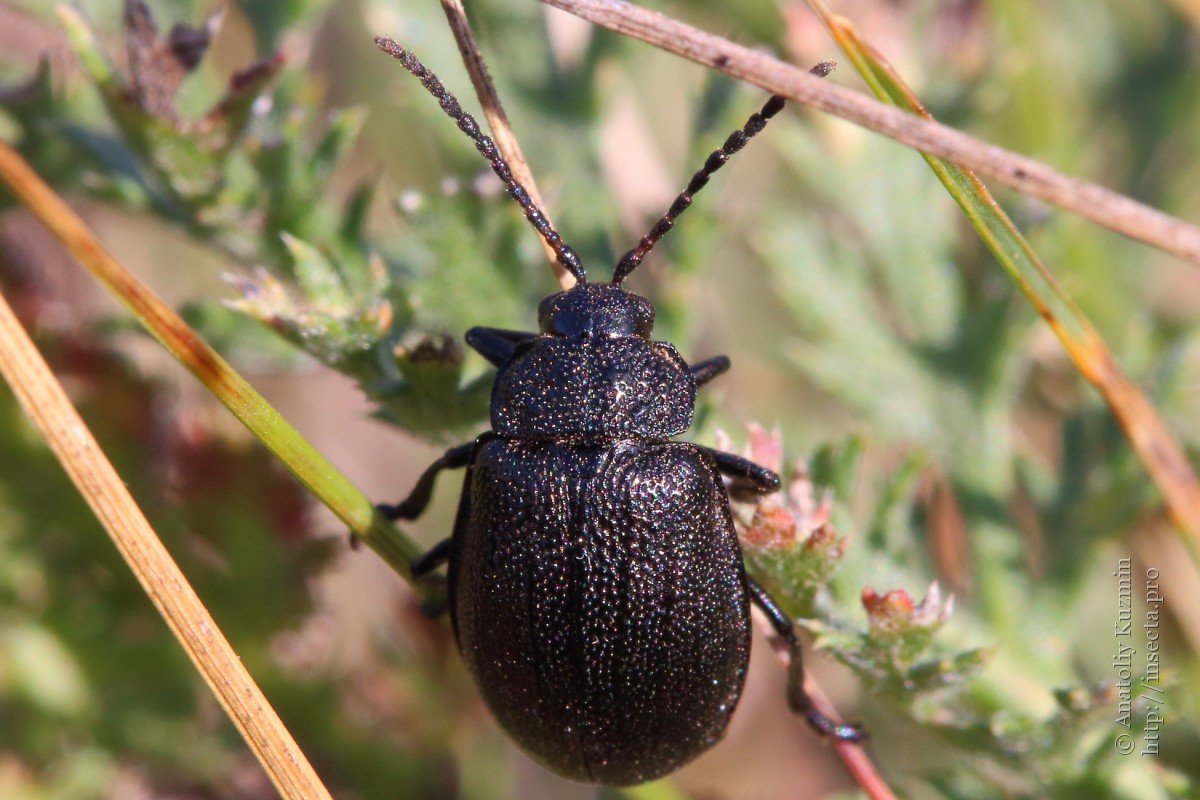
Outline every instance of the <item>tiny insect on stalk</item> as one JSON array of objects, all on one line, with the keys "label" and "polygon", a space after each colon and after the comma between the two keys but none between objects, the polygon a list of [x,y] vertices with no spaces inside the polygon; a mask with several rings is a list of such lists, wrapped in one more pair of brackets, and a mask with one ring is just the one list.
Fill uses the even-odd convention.
[{"label": "tiny insect on stalk", "polygon": [[[667,774],[711,747],[723,734],[740,696],[750,653],[750,605],[764,612],[790,653],[787,704],[819,733],[836,741],[857,742],[864,736],[859,727],[839,724],[817,707],[805,688],[800,644],[791,620],[745,570],[729,504],[729,490],[765,494],[780,489],[779,475],[742,457],[674,439],[692,426],[697,389],[730,368],[724,355],[689,366],[670,343],[651,339],[656,310],[648,300],[621,287],[713,175],[784,107],[784,98],[774,95],[712,154],[650,231],[617,264],[610,283],[589,283],[579,258],[547,221],[474,119],[412,53],[382,36],[375,43],[417,77],[480,151],[532,224],[579,283],[540,302],[537,333],[474,327],[466,333],[466,342],[498,369],[492,386],[491,429],[474,440],[449,449],[424,472],[405,501],[378,507],[391,519],[414,519],[425,511],[440,471],[465,468],[466,474],[452,534],[412,564],[417,576],[448,564],[449,609],[460,651],[492,712],[517,742],[548,768],[577,780],[614,785],[633,785]],[[833,66],[821,63],[813,72],[825,76]]]}]

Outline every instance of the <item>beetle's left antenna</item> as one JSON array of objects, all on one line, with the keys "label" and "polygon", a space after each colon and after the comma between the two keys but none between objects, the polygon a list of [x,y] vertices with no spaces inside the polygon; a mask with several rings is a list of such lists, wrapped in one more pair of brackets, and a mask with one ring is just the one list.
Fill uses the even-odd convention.
[{"label": "beetle's left antenna", "polygon": [[711,153],[701,168],[694,174],[684,191],[678,195],[668,210],[642,239],[620,259],[614,271],[612,283],[618,285],[639,266],[644,258],[664,235],[674,226],[676,218],[691,206],[694,195],[707,185],[711,176],[725,164],[731,156],[743,148],[750,139],[764,128],[768,120],[782,110],[786,99],[774,94],[761,109],[750,117],[742,128],[734,131],[719,148]]},{"label": "beetle's left antenna", "polygon": [[509,166],[490,137],[483,133],[473,116],[462,110],[458,101],[444,86],[436,75],[428,69],[410,52],[388,37],[379,36],[374,41],[379,48],[400,62],[438,100],[442,110],[456,122],[458,128],[472,139],[480,153],[488,160],[492,169],[504,184],[509,194],[521,207],[525,216],[554,252],[558,263],[580,282],[586,282],[585,270],[577,253],[565,243],[519,181],[515,179]]},{"label": "beetle's left antenna", "polygon": [[[731,156],[741,150],[749,140],[763,129],[769,120],[785,106],[786,98],[774,94],[758,112],[751,115],[743,127],[733,132],[719,148],[711,153],[701,168],[694,174],[684,191],[678,195],[668,210],[642,239],[620,259],[614,271],[612,285],[620,285],[625,278],[637,268],[645,257],[665,234],[674,226],[676,218],[691,206],[694,195],[704,187],[715,172],[725,165]],[[820,77],[827,77],[837,65],[827,61],[814,66],[809,72]]]}]

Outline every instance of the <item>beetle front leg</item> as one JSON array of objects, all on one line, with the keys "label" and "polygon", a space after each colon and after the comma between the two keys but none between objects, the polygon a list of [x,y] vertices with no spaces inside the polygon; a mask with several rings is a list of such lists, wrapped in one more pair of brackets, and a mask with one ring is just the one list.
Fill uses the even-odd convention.
[{"label": "beetle front leg", "polygon": [[500,366],[512,356],[518,344],[536,337],[536,333],[523,332],[483,327],[475,327],[468,330],[465,337],[467,344],[495,366]]},{"label": "beetle front leg", "polygon": [[751,600],[763,610],[775,631],[788,646],[790,656],[787,683],[787,701],[793,712],[804,717],[810,726],[821,735],[841,741],[858,742],[866,738],[866,733],[857,725],[839,723],[818,710],[814,705],[804,686],[804,673],[802,648],[792,622],[779,606],[755,580],[747,576],[747,585]]},{"label": "beetle front leg", "polygon": [[378,510],[388,519],[393,521],[398,519],[409,520],[415,519],[423,513],[429,504],[437,474],[444,469],[461,468],[468,466],[477,442],[471,442],[449,449],[438,459],[430,465],[420,477],[409,496],[396,505],[382,504],[377,505]]}]

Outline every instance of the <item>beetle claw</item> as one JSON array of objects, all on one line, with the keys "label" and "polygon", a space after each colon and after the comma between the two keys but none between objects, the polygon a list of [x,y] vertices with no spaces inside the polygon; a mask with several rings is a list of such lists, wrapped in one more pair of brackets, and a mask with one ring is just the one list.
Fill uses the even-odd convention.
[{"label": "beetle claw", "polygon": [[838,722],[814,709],[810,709],[805,715],[806,721],[822,736],[841,742],[859,743],[868,738],[866,731],[859,724],[843,724]]}]

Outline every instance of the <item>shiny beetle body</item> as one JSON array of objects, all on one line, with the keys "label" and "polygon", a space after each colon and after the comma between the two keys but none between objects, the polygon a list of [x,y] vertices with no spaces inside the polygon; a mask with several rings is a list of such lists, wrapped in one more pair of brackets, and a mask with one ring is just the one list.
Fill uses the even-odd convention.
[{"label": "shiny beetle body", "polygon": [[790,621],[745,573],[724,478],[744,491],[769,492],[779,488],[777,475],[738,456],[675,440],[692,424],[697,388],[728,369],[724,356],[688,366],[670,343],[652,341],[653,306],[620,285],[717,169],[783,105],[776,97],[712,155],[660,222],[622,259],[610,284],[587,284],[579,259],[548,224],[477,124],[419,61],[389,40],[376,40],[417,77],[472,139],[578,284],[541,302],[538,334],[473,327],[466,342],[498,368],[491,397],[491,430],[469,443],[450,449],[425,472],[405,502],[379,508],[392,519],[413,519],[426,509],[437,473],[450,467],[467,469],[453,534],[412,565],[418,577],[448,561],[450,610],[460,651],[488,706],[512,737],[545,766],[572,779],[614,785],[636,784],[671,772],[720,740],[742,691],[750,650],[750,602],[759,604],[793,651],[788,702],[823,734],[854,741],[862,734],[815,711],[803,690],[799,648]]},{"label": "shiny beetle body", "polygon": [[[451,612],[463,656],[496,717],[521,745],[549,767],[572,778],[609,784],[635,783],[668,773],[718,740],[741,693],[749,652],[748,593],[726,493],[713,456],[696,445],[666,440],[690,426],[696,382],[672,346],[636,335],[612,336],[602,330],[584,331],[570,338],[548,333],[522,343],[499,368],[492,403],[493,433],[482,438],[470,461],[449,558]],[[571,293],[586,293],[585,302],[616,304],[623,300],[612,287],[580,284]],[[539,394],[549,385],[556,391],[539,402]]]}]

